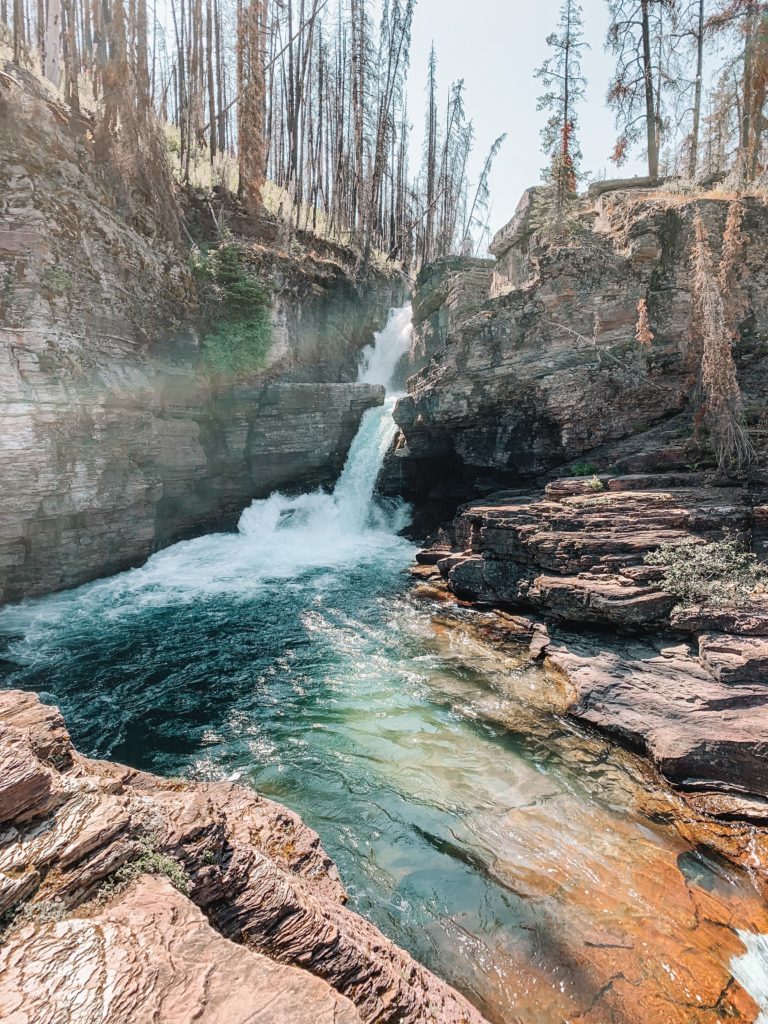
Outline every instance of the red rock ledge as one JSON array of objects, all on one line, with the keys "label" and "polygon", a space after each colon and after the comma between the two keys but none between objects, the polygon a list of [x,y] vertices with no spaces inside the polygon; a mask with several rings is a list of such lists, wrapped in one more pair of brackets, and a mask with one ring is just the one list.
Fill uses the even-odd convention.
[{"label": "red rock ledge", "polygon": [[87,759],[74,751],[60,713],[28,692],[0,692],[0,912],[3,929],[0,951],[0,1019],[9,1024],[52,1022],[117,1024],[203,1020],[208,1024],[388,1024],[484,1024],[484,1019],[468,1002],[387,939],[374,926],[344,907],[346,896],[337,871],[316,836],[295,814],[243,787],[225,783],[197,784],[163,779],[119,765]]}]

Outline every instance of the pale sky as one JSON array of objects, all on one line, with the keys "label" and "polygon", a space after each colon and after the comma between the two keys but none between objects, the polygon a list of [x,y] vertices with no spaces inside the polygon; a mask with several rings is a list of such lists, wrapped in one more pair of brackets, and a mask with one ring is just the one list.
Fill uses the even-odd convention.
[{"label": "pale sky", "polygon": [[[475,182],[492,141],[505,130],[510,134],[496,160],[491,178],[492,228],[493,232],[509,220],[525,187],[538,183],[545,161],[538,132],[546,115],[536,110],[538,95],[544,91],[541,81],[532,75],[547,55],[546,37],[557,25],[560,0],[416,0],[408,94],[413,130],[411,166],[415,173],[421,154],[428,53],[434,39],[438,58],[438,83],[443,103],[450,83],[464,77],[467,115],[474,120],[476,139],[471,171]],[[584,55],[583,69],[588,82],[585,102],[579,108],[581,147],[584,155],[582,170],[608,177],[645,173],[637,150],[619,172],[608,160],[616,137],[612,113],[604,104],[613,61],[603,46],[608,19],[606,0],[583,0],[585,35],[592,48]]]}]

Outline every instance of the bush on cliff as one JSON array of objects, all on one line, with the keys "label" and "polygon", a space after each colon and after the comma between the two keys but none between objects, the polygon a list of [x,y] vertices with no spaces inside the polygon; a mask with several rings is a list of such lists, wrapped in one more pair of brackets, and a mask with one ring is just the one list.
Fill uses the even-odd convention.
[{"label": "bush on cliff", "polygon": [[208,285],[220,316],[216,325],[203,339],[203,355],[206,365],[216,373],[230,375],[249,372],[263,367],[271,344],[271,325],[269,296],[263,285],[248,268],[246,251],[242,245],[234,241],[225,241],[216,248],[208,251],[196,250],[193,254],[193,269],[202,282]]},{"label": "bush on cliff", "polygon": [[665,545],[645,556],[645,564],[663,567],[663,587],[665,591],[679,598],[682,605],[708,604],[713,606],[730,605],[742,606],[747,603],[756,591],[768,585],[768,567],[758,562],[754,554],[745,550],[736,537],[728,536],[724,540],[702,544],[691,538],[677,543]]}]

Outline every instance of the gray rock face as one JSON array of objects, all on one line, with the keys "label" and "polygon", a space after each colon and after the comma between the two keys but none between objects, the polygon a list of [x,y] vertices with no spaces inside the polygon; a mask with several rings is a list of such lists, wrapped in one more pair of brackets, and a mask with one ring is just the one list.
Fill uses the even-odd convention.
[{"label": "gray rock face", "polygon": [[197,290],[185,256],[168,241],[147,235],[148,225],[129,223],[92,152],[89,124],[50,102],[33,78],[8,65],[0,84],[0,386],[0,603],[67,587],[139,563],[157,547],[211,527],[233,526],[240,511],[254,498],[267,496],[273,489],[328,485],[337,477],[364,410],[382,401],[382,389],[351,383],[358,350],[384,320],[396,286],[382,280],[358,287],[338,264],[308,253],[302,263],[264,248],[260,263],[273,291],[272,345],[265,371],[251,379],[220,384],[197,370],[199,342],[194,326],[199,317]]},{"label": "gray rock face", "polygon": [[5,496],[0,511],[0,599],[7,601],[71,586],[93,577],[107,575],[143,561],[155,548],[208,528],[232,527],[243,508],[254,498],[265,497],[275,489],[330,485],[339,473],[364,411],[383,401],[383,389],[372,385],[290,383],[237,385],[215,395],[187,390],[188,378],[153,371],[132,380],[142,386],[137,395],[93,388],[83,392],[73,390],[60,402],[42,400],[0,402],[0,478]]},{"label": "gray rock face", "polygon": [[[614,446],[663,425],[691,406],[697,367],[690,346],[692,312],[690,258],[695,212],[700,210],[717,260],[729,202],[720,198],[688,198],[638,189],[601,194],[581,210],[581,229],[564,242],[545,242],[539,228],[539,190],[527,193],[512,222],[498,234],[492,246],[497,260],[484,296],[468,286],[463,300],[459,280],[477,283],[477,267],[452,267],[450,290],[440,274],[424,272],[414,300],[414,310],[430,310],[429,363],[408,380],[408,395],[397,404],[396,418],[402,432],[396,453],[388,462],[385,487],[422,503],[431,499],[464,499],[529,480],[607,446]],[[758,339],[768,327],[768,276],[764,240],[768,235],[768,206],[748,198],[742,227],[748,237],[739,284],[749,313],[736,351],[746,409],[765,409],[768,361]],[[638,300],[646,299],[654,340],[648,349],[635,340]],[[678,426],[690,441],[693,431],[690,420]],[[671,447],[684,448],[682,436]]]}]

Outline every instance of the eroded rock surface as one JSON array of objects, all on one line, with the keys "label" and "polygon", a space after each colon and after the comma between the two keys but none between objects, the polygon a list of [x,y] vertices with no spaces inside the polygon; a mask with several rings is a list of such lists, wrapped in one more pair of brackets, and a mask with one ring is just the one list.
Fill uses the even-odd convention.
[{"label": "eroded rock surface", "polygon": [[[571,479],[550,482],[543,494],[503,494],[460,510],[451,532],[418,556],[423,565],[433,564],[451,591],[463,600],[532,610],[550,623],[548,635],[530,633],[531,655],[545,658],[550,670],[563,681],[564,710],[650,756],[665,777],[692,796],[700,810],[718,817],[765,821],[768,795],[768,604],[757,597],[744,609],[676,608],[676,599],[662,590],[660,569],[643,564],[645,555],[663,544],[686,540],[713,541],[731,530],[749,543],[761,512],[760,497],[742,489],[708,487],[683,474]],[[596,629],[619,631],[619,636],[587,631]]]},{"label": "eroded rock surface", "polygon": [[5,691],[0,696],[0,904],[6,928],[0,953],[0,1016],[14,1024],[66,1020],[71,1024],[89,1023],[97,1006],[111,1024],[156,1020],[192,1020],[196,1013],[213,1022],[341,1022],[483,1024],[483,1018],[470,1004],[388,940],[376,928],[343,906],[346,892],[319,839],[293,812],[232,784],[188,784],[81,757],[72,748],[59,713],[25,692]]},{"label": "eroded rock surface", "polygon": [[[682,197],[647,189],[613,190],[585,201],[579,214],[580,228],[567,241],[554,243],[543,233],[538,190],[526,193],[512,222],[499,232],[490,248],[497,260],[490,270],[452,260],[423,272],[414,297],[418,338],[423,336],[405,396],[394,413],[402,432],[396,452],[388,461],[383,486],[421,503],[432,502],[444,512],[449,504],[525,482],[583,458],[603,470],[630,472],[655,466],[671,472],[707,460],[706,448],[697,443],[691,421],[697,365],[690,344],[692,308],[690,258],[695,213],[701,212],[717,257],[729,204],[729,196]],[[761,200],[747,200],[743,227],[748,240],[740,265],[739,293],[748,311],[736,349],[742,392],[754,427],[766,408],[768,367],[761,337],[768,324],[765,239],[768,235],[768,208]],[[637,304],[646,300],[654,339],[648,348],[636,343]]]},{"label": "eroded rock surface", "polygon": [[[143,875],[117,900],[82,918],[76,912],[65,920],[26,924],[0,952],[0,970],[8,979],[0,984],[0,1009],[7,1024],[54,1024],[58,1021],[98,1021],[102,1024],[150,1024],[157,1021],[182,1023],[200,1019],[213,1024],[352,1024],[362,1019],[352,1003],[306,971],[283,965],[222,937],[210,926],[199,909],[162,877]],[[75,994],[73,978],[80,982]]]}]

